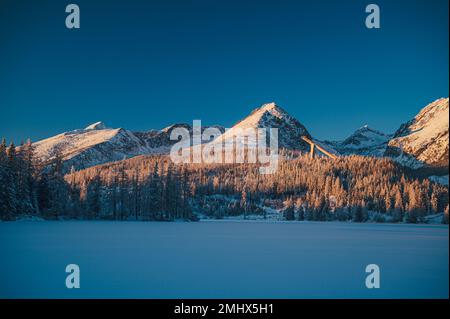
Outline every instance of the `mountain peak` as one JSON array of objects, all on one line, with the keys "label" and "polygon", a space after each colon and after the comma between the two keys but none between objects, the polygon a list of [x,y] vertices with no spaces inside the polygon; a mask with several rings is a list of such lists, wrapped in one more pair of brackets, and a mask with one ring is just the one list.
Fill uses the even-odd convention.
[{"label": "mountain peak", "polygon": [[232,128],[228,130],[219,138],[216,140],[233,141],[235,136],[242,129],[253,129],[262,128],[269,129],[274,128],[278,129],[278,144],[280,148],[303,150],[309,150],[309,145],[300,138],[304,136],[312,138],[307,130],[298,120],[291,116],[274,102],[266,103],[255,109],[246,117],[242,120],[236,123]]},{"label": "mountain peak", "polygon": [[269,102],[271,103],[266,103],[261,106],[253,111],[252,114],[255,113],[261,113],[261,114],[265,113],[269,113],[277,117],[291,116],[286,112],[286,111],[274,102]]},{"label": "mountain peak", "polygon": [[271,102],[269,103],[264,104],[258,109],[263,110],[269,110],[267,111],[279,108],[275,102]]},{"label": "mountain peak", "polygon": [[366,124],[364,125],[355,131],[352,135],[352,136],[357,135],[364,133],[371,133],[382,136],[386,136],[389,135],[377,130],[370,127]]},{"label": "mountain peak", "polygon": [[96,122],[86,127],[84,130],[101,130],[106,129],[106,125],[103,122],[99,121],[100,122]]},{"label": "mountain peak", "polygon": [[273,117],[280,119],[288,119],[292,118],[288,113],[274,102],[269,102],[271,103],[266,103],[255,109],[251,112],[249,116],[237,123],[244,123],[250,120],[251,121],[260,121],[262,118]]}]

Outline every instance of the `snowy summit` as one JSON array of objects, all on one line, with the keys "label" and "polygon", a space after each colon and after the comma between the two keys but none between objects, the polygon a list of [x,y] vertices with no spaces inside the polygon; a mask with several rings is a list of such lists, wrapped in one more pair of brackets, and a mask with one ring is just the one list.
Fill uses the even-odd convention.
[{"label": "snowy summit", "polygon": [[95,123],[94,123],[86,127],[85,130],[101,130],[106,129],[106,127],[104,123],[100,121]]}]

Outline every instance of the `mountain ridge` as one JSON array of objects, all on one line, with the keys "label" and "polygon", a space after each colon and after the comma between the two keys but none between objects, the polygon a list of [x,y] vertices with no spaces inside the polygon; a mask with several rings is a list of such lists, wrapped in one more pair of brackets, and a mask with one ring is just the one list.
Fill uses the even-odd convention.
[{"label": "mountain ridge", "polygon": [[[300,138],[305,136],[333,152],[342,155],[355,155],[379,157],[386,156],[414,169],[431,166],[448,167],[448,98],[441,98],[427,105],[412,119],[401,125],[394,134],[387,134],[365,125],[359,128],[346,139],[339,141],[323,141],[314,139],[303,124],[274,102],[263,104],[259,107],[252,110],[249,115],[239,121],[231,128],[226,130],[220,125],[202,127],[202,131],[209,127],[218,128],[222,134],[210,143],[227,142],[234,141],[233,137],[240,129],[257,128],[278,128],[278,143],[280,148],[308,152],[310,146]],[[159,130],[152,129],[144,132],[136,132],[121,128],[109,128],[102,122],[96,122],[83,129],[78,129],[62,133],[34,143],[37,156],[44,162],[50,162],[60,152],[67,170],[72,166],[79,169],[135,156],[151,154],[166,154],[170,152],[170,147],[178,141],[170,141],[170,134],[173,128],[178,127],[186,128],[192,135],[192,125],[184,123],[176,123]]]}]

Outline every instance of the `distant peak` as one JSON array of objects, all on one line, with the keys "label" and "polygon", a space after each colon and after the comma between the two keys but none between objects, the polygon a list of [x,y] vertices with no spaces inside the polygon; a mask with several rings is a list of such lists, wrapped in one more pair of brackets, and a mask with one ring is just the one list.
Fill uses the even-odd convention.
[{"label": "distant peak", "polygon": [[106,129],[106,127],[104,123],[100,121],[98,122],[96,122],[86,127],[85,130],[99,130]]},{"label": "distant peak", "polygon": [[370,132],[379,135],[385,136],[386,134],[380,131],[373,129],[366,124],[356,130],[354,134],[364,133],[365,132]]}]

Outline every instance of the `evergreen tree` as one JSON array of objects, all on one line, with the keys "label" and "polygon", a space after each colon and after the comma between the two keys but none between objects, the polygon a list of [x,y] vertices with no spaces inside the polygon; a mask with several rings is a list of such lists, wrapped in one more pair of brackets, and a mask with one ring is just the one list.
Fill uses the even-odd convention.
[{"label": "evergreen tree", "polygon": [[286,220],[293,220],[295,219],[294,210],[294,204],[292,199],[290,198],[288,198],[285,202],[285,207],[283,213]]},{"label": "evergreen tree", "polygon": [[393,215],[394,221],[399,222],[403,220],[403,215],[404,209],[402,196],[399,190],[398,189],[395,196],[394,211]]},{"label": "evergreen tree", "polygon": [[155,219],[162,211],[162,184],[161,179],[159,173],[158,163],[156,160],[155,162],[152,175],[149,182],[149,187],[148,191],[149,195],[149,211],[151,219]]},{"label": "evergreen tree", "polygon": [[7,154],[7,146],[6,141],[3,137],[0,147],[0,219],[8,219],[12,213],[14,208],[13,205],[12,190],[10,186],[11,180],[9,166],[9,162]]},{"label": "evergreen tree", "polygon": [[98,176],[95,176],[89,183],[87,187],[86,201],[87,215],[88,219],[95,219],[99,217],[100,216],[101,208],[101,191],[100,180]]},{"label": "evergreen tree", "polygon": [[5,184],[7,189],[6,192],[7,197],[6,200],[7,205],[6,210],[7,214],[10,218],[14,218],[20,213],[19,196],[18,188],[19,186],[18,182],[19,178],[19,163],[16,152],[16,148],[13,142],[11,142],[6,151],[7,158],[6,165]]},{"label": "evergreen tree", "polygon": [[448,204],[446,208],[445,207],[442,223],[445,224],[449,224],[449,206]]},{"label": "evergreen tree", "polygon": [[53,162],[50,171],[50,173],[47,180],[49,193],[49,205],[48,214],[50,218],[57,218],[61,216],[65,216],[67,212],[68,203],[69,195],[68,186],[64,178],[63,171],[63,163],[62,154],[58,151],[57,151]]},{"label": "evergreen tree", "polygon": [[244,217],[245,220],[247,218],[248,208],[249,210],[248,193],[246,187],[243,188],[241,195],[241,199],[240,204],[243,211]]}]

